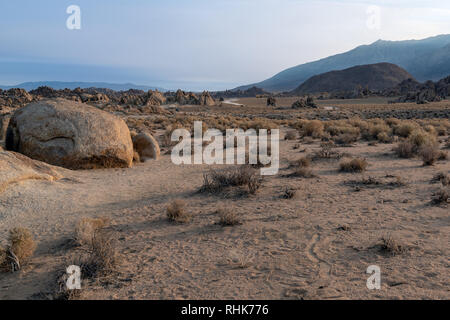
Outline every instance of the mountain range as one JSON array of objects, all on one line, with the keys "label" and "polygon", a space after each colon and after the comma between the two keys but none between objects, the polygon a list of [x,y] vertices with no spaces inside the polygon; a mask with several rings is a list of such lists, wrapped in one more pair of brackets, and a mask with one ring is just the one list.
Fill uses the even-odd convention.
[{"label": "mountain range", "polygon": [[427,38],[421,40],[389,41],[379,40],[369,45],[363,45],[344,53],[335,55],[316,61],[296,66],[285,70],[268,79],[261,82],[239,87],[234,90],[245,90],[254,86],[273,92],[289,91],[295,89],[311,77],[317,75],[331,71],[346,69],[355,66],[373,64],[384,62],[395,64],[408,71],[413,77],[419,81],[433,80],[435,81],[450,75],[450,34]]},{"label": "mountain range", "polygon": [[132,84],[132,83],[119,84],[103,82],[71,82],[49,81],[41,81],[37,82],[27,82],[12,86],[1,86],[0,84],[0,89],[7,90],[13,88],[20,88],[24,89],[28,91],[36,89],[39,87],[46,86],[50,87],[56,90],[65,89],[67,88],[72,90],[79,87],[83,89],[90,88],[105,88],[110,89],[116,91],[125,91],[130,89],[143,90],[143,91],[156,90],[163,92],[167,91],[166,89],[141,85]]}]

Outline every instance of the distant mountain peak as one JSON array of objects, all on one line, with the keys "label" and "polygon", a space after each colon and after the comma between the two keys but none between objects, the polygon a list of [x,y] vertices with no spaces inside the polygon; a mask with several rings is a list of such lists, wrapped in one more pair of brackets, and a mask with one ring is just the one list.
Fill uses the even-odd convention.
[{"label": "distant mountain peak", "polygon": [[358,46],[354,49],[344,53],[335,55],[312,62],[300,65],[287,69],[264,81],[240,87],[235,89],[245,90],[253,86],[256,86],[265,90],[273,92],[290,91],[298,87],[308,79],[313,76],[336,70],[343,70],[355,66],[373,64],[383,62],[393,63],[406,70],[415,78],[420,81],[433,80],[438,80],[447,76],[450,74],[450,56],[449,52],[450,44],[450,34],[444,34],[420,40],[391,41],[380,39],[371,44]]}]

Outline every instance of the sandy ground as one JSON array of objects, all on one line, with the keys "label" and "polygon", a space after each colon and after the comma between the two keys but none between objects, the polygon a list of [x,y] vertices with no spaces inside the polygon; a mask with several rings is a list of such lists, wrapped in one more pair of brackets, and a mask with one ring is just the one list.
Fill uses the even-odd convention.
[{"label": "sandy ground", "polygon": [[[432,193],[440,187],[429,182],[435,173],[450,171],[450,162],[439,162],[431,167],[423,167],[420,160],[397,159],[391,154],[392,144],[369,146],[365,142],[337,150],[368,158],[370,166],[364,175],[383,178],[387,175],[398,175],[408,182],[406,186],[393,188],[383,186],[374,188],[362,187],[358,192],[344,182],[361,179],[362,174],[338,173],[338,161],[324,160],[313,165],[317,178],[287,178],[289,160],[294,160],[318,148],[318,142],[292,149],[299,142],[282,140],[281,145],[281,169],[279,175],[265,178],[262,189],[252,197],[233,197],[195,193],[203,182],[202,175],[209,169],[207,165],[175,166],[166,154],[158,161],[150,161],[130,169],[83,171],[62,171],[65,178],[57,182],[28,181],[11,187],[0,195],[0,241],[4,241],[10,228],[17,226],[30,228],[38,243],[38,249],[32,261],[20,273],[0,275],[0,299],[29,299],[50,298],[54,289],[56,275],[63,271],[72,252],[64,245],[73,234],[76,222],[83,217],[109,217],[118,240],[118,249],[122,259],[116,284],[101,284],[87,289],[82,293],[85,299],[401,299],[449,299],[449,268],[450,218],[448,208],[430,205]],[[184,199],[194,220],[187,224],[172,224],[166,218],[166,206],[174,198]],[[243,225],[229,227],[217,226],[218,217],[215,211],[223,206],[238,213],[243,219]],[[410,250],[395,257],[379,250],[380,237],[391,235]],[[369,291],[366,286],[366,268],[371,265],[381,266],[382,290]],[[297,197],[288,200],[281,198],[286,187],[298,188]]]}]

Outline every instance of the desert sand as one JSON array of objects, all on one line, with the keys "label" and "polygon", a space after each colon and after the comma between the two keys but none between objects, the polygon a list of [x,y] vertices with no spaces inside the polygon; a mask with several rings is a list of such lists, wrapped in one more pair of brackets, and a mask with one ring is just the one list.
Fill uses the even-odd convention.
[{"label": "desert sand", "polygon": [[[169,154],[163,152],[159,160],[150,160],[127,169],[108,169],[77,171],[59,169],[62,179],[56,181],[28,180],[13,185],[0,194],[0,241],[6,241],[7,231],[16,226],[29,228],[38,244],[34,257],[20,272],[0,274],[0,299],[52,299],[58,275],[66,269],[69,260],[81,253],[70,244],[76,223],[83,217],[105,217],[110,219],[109,229],[118,241],[117,249],[121,259],[113,281],[95,281],[82,290],[81,299],[450,299],[448,280],[449,269],[450,219],[448,206],[431,204],[432,194],[439,189],[439,184],[429,182],[439,172],[450,173],[449,161],[439,161],[432,166],[423,167],[421,159],[400,159],[393,154],[394,143],[372,145],[365,141],[359,141],[350,146],[336,148],[339,152],[367,159],[369,165],[365,173],[339,173],[339,160],[323,159],[314,162],[312,168],[315,178],[290,177],[290,162],[320,149],[320,139],[300,140],[283,140],[284,134],[290,130],[282,126],[280,145],[280,171],[278,175],[264,177],[262,187],[255,195],[201,194],[197,192],[203,183],[203,175],[212,168],[207,165],[173,165]],[[174,199],[183,199],[192,218],[191,222],[180,224],[167,221],[166,206]],[[226,208],[239,214],[242,225],[224,227],[217,224],[219,208]],[[381,267],[381,290],[368,290],[366,270],[371,264]],[[406,250],[397,256],[381,250],[380,239],[392,236]],[[255,105],[253,111],[248,109],[250,98],[236,101],[248,107],[230,107],[219,112],[258,114],[261,106]],[[384,182],[379,185],[364,185],[357,182],[371,177]],[[297,189],[293,199],[282,198],[286,188]],[[201,113],[203,107],[182,107],[181,112]],[[426,108],[445,110],[449,108],[431,104]],[[398,177],[405,185],[388,184]],[[159,140],[164,132],[160,129],[153,133]],[[226,166],[212,166],[220,170]]]}]

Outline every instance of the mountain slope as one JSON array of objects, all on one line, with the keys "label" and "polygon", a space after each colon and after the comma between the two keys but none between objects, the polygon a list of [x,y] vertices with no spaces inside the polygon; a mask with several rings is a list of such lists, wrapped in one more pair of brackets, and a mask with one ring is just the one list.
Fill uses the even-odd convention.
[{"label": "mountain slope", "polygon": [[238,89],[244,90],[252,86],[256,86],[269,91],[287,91],[292,90],[300,85],[312,76],[335,70],[341,70],[358,65],[373,64],[383,62],[387,62],[395,64],[405,69],[415,77],[418,81],[437,80],[449,74],[450,74],[450,35],[442,35],[421,40],[395,41],[386,41],[380,40],[370,45],[364,45],[347,52],[284,70],[271,78],[261,82],[237,88]]},{"label": "mountain slope", "polygon": [[168,90],[161,88],[147,86],[137,85],[129,83],[123,84],[119,84],[100,82],[70,82],[48,81],[41,81],[39,82],[27,82],[12,86],[0,86],[0,89],[6,90],[12,88],[20,88],[24,89],[28,91],[36,89],[42,86],[47,86],[57,90],[63,89],[67,88],[72,90],[79,87],[83,89],[90,88],[105,88],[110,89],[116,91],[125,91],[131,89],[141,90],[145,91],[152,90],[158,90],[164,92]]},{"label": "mountain slope", "polygon": [[352,67],[341,71],[333,71],[314,76],[309,79],[292,92],[295,94],[300,95],[311,93],[352,91],[359,87],[367,88],[370,90],[374,90],[378,91],[396,86],[406,80],[413,78],[407,71],[393,64],[387,63],[379,63],[377,64],[365,65]]}]

